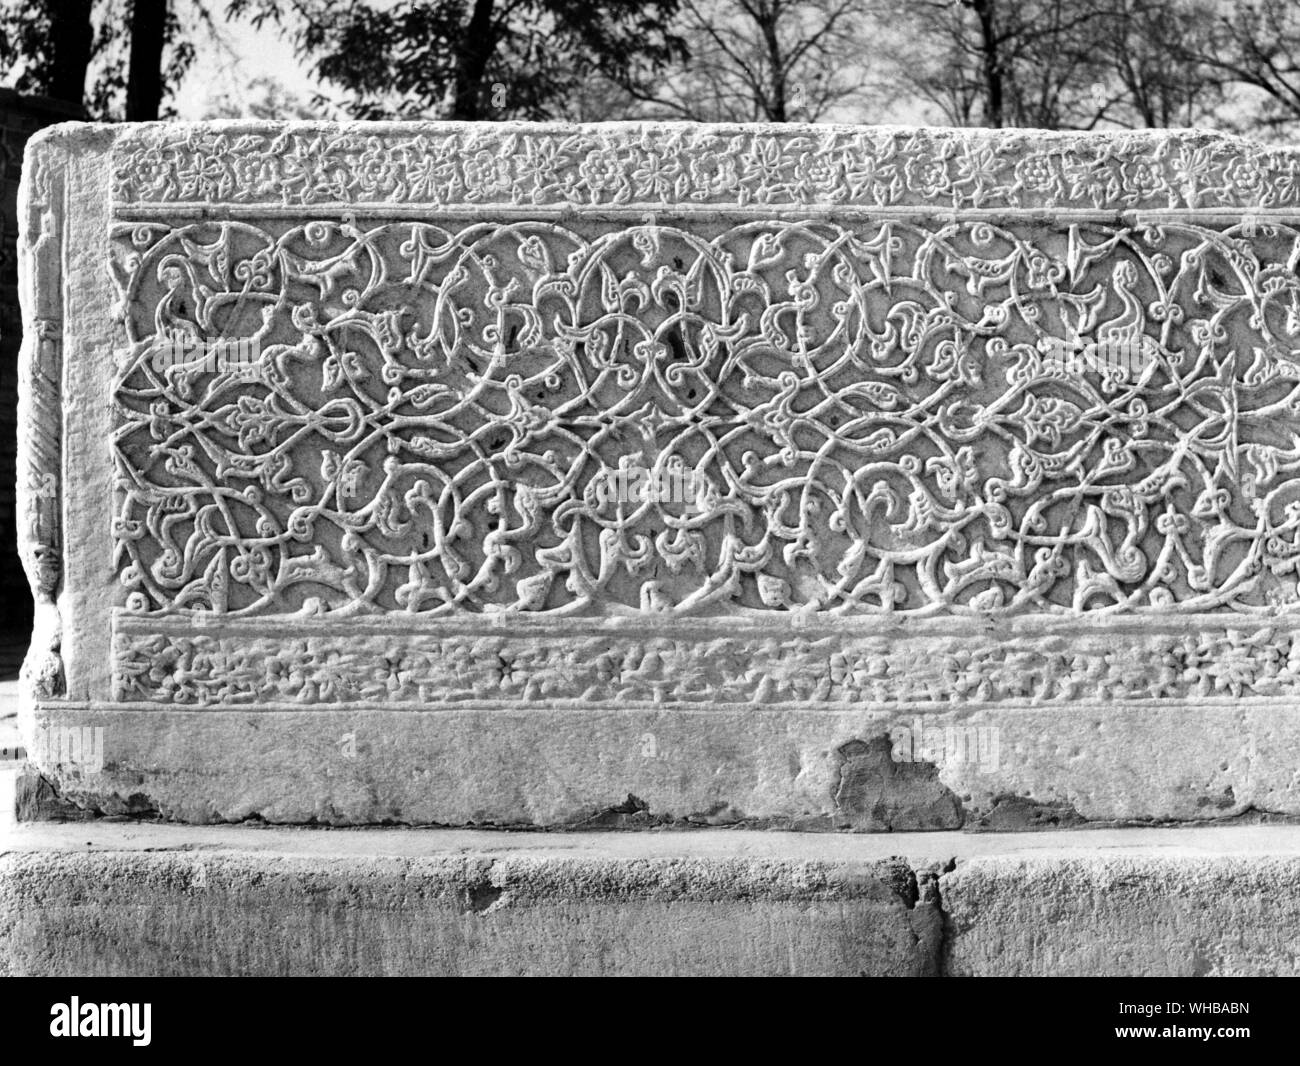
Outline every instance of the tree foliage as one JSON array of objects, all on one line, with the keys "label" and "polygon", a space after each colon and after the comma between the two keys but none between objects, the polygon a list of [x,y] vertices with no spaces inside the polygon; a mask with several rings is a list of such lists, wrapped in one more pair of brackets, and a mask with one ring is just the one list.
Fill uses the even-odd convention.
[{"label": "tree foliage", "polygon": [[8,3],[0,11],[0,64],[9,73],[12,86],[21,92],[43,95],[78,105],[84,104],[86,78],[94,47],[92,15],[93,0],[30,0],[30,2]]},{"label": "tree foliage", "polygon": [[82,106],[88,117],[105,120],[159,118],[169,115],[166,99],[179,85],[198,54],[192,30],[204,31],[214,25],[213,16],[199,0],[188,0],[189,33],[174,0],[8,0],[0,10],[0,66],[8,75],[6,80],[21,92],[49,96]]},{"label": "tree foliage", "polygon": [[899,50],[895,63],[900,79],[947,122],[957,125],[1009,126],[1060,129],[1092,129],[1101,126],[1160,126],[1192,122],[1211,116],[1222,100],[1221,84],[1209,76],[1205,64],[1183,47],[1205,23],[1188,0],[905,0],[890,7],[908,43]]},{"label": "tree foliage", "polygon": [[250,102],[225,98],[214,105],[224,113],[353,115],[367,118],[552,119],[676,118],[706,121],[889,121],[1079,129],[1209,125],[1276,139],[1291,137],[1300,126],[1300,3],[1295,0],[193,0],[0,0],[0,66],[8,86],[81,104],[90,117],[104,119],[167,117],[182,79],[226,35],[256,27],[279,32],[318,82],[314,100],[249,81],[244,91],[262,94]]},{"label": "tree foliage", "polygon": [[872,0],[684,0],[677,25],[686,45],[686,56],[674,74],[647,91],[643,86],[629,86],[630,95],[648,105],[648,112],[700,121],[816,121],[830,113],[866,103],[871,90],[866,78],[871,50],[863,46],[869,35]]},{"label": "tree foliage", "polygon": [[1300,5],[1292,0],[1243,0],[1231,3],[1214,3],[1198,0],[1188,5],[1188,24],[1197,27],[1197,32],[1184,35],[1170,34],[1169,43],[1177,55],[1203,69],[1219,86],[1238,87],[1249,101],[1244,116],[1232,122],[1239,128],[1281,138],[1293,133],[1300,122]]},{"label": "tree foliage", "polygon": [[233,0],[231,12],[260,24],[270,19],[281,24],[322,81],[345,92],[349,111],[359,117],[436,117],[469,119],[563,117],[588,80],[601,75],[620,85],[642,85],[667,63],[683,54],[682,41],[667,30],[678,0],[404,0],[393,6],[306,0],[288,6],[280,0]]}]

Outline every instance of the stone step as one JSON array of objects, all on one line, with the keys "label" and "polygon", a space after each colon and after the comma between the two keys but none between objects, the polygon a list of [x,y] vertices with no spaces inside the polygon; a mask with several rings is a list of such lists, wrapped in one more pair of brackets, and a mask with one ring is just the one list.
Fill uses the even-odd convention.
[{"label": "stone step", "polygon": [[1300,826],[988,834],[807,835],[775,832],[533,833],[419,830],[198,827],[100,822],[9,825],[0,838],[0,973],[8,975],[1122,975],[1151,976],[1300,974]]}]

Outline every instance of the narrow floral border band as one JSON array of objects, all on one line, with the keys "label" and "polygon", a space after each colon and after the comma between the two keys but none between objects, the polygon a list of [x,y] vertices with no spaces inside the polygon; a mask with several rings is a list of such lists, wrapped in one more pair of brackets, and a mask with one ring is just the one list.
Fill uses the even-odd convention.
[{"label": "narrow floral border band", "polygon": [[978,209],[1203,210],[1300,208],[1300,151],[1205,131],[1146,131],[1084,134],[1017,131],[787,125],[606,124],[602,125],[409,123],[323,124],[204,123],[135,126],[116,141],[112,163],[114,200],[120,207],[187,204],[244,206],[369,205],[544,208],[730,206]]},{"label": "narrow floral border band", "polygon": [[901,638],[829,633],[749,635],[561,634],[522,641],[510,633],[322,633],[299,629],[287,618],[259,632],[225,635],[168,628],[152,633],[118,626],[114,641],[114,699],[187,706],[382,703],[424,708],[470,702],[504,705],[628,705],[813,704],[833,709],[857,706],[984,704],[1009,702],[1162,701],[1251,696],[1296,698],[1300,693],[1300,634],[1272,625],[1227,626],[1118,635],[1101,630],[999,638],[991,634],[953,634],[920,642]]}]

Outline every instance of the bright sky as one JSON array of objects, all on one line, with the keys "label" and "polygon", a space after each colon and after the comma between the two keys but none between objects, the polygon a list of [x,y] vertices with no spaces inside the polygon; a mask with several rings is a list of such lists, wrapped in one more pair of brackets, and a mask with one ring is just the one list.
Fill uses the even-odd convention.
[{"label": "bright sky", "polygon": [[[226,0],[172,0],[184,27],[184,35],[193,45],[197,55],[176,93],[164,101],[181,120],[247,115],[249,104],[265,104],[269,86],[292,109],[282,117],[293,117],[292,105],[297,102],[315,118],[344,118],[344,110],[322,107],[312,100],[317,93],[337,99],[343,95],[341,90],[320,85],[311,76],[307,65],[294,55],[292,44],[282,36],[277,26],[267,21],[259,30],[246,20],[225,21]],[[884,113],[866,118],[904,124],[926,121],[922,109],[916,101],[898,101]],[[127,0],[98,0],[93,11],[97,31],[107,17],[121,18]],[[0,10],[16,11],[31,0],[0,0]],[[834,121],[862,120],[864,116],[848,113],[823,116]],[[215,29],[198,16],[199,4],[211,13]],[[399,0],[368,0],[369,5],[382,8],[394,5]],[[20,65],[3,81],[11,86],[21,69]],[[97,66],[92,63],[90,78],[97,76]]]},{"label": "bright sky", "polygon": [[309,99],[317,87],[304,65],[294,55],[292,45],[280,36],[275,27],[268,22],[259,31],[246,22],[221,24],[219,40],[202,28],[197,30],[194,40],[198,54],[173,102],[181,119],[200,119],[223,97],[238,103],[246,103],[251,95],[249,87],[259,78],[271,78],[293,94]]},{"label": "bright sky", "polygon": [[[317,91],[336,96],[311,77],[305,64],[295,57],[291,44],[268,22],[259,31],[247,22],[225,23],[219,27],[220,36],[216,40],[208,30],[199,27],[193,38],[198,55],[173,101],[178,118],[190,120],[210,117],[209,111],[219,101],[244,105],[258,96],[257,79],[272,79],[290,93],[308,102]],[[923,105],[918,101],[904,100],[896,103],[877,120],[900,124],[924,123]],[[845,115],[831,114],[825,117],[833,121],[853,121],[853,113]],[[319,117],[342,117],[322,113]]]}]

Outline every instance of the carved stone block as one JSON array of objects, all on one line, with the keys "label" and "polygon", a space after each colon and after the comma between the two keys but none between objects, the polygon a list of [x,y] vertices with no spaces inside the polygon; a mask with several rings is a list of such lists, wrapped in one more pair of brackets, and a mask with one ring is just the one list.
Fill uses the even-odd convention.
[{"label": "carved stone block", "polygon": [[19,442],[24,561],[37,603],[37,633],[25,672],[24,717],[37,767],[62,797],[92,809],[196,820],[614,825],[735,824],[821,829],[988,828],[1300,813],[1300,594],[1300,153],[1198,132],[1087,135],[814,126],[318,124],[62,126],[33,140],[25,170],[23,407]]}]

